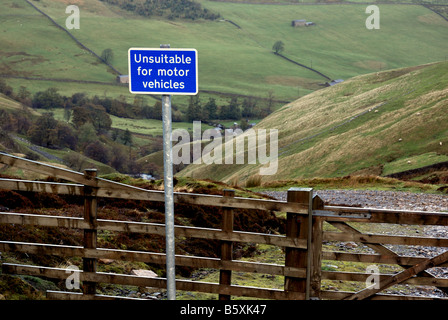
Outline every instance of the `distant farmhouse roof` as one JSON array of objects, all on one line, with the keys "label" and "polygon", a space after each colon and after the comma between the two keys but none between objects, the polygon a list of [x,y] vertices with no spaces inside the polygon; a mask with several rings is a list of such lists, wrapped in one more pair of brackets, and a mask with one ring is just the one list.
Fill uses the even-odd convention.
[{"label": "distant farmhouse roof", "polygon": [[292,25],[293,27],[300,26],[305,26],[306,22],[306,20],[304,19],[296,19],[298,20],[294,20],[292,21]]},{"label": "distant farmhouse roof", "polygon": [[117,77],[117,82],[122,83],[129,83],[129,76],[127,75],[120,75],[118,76]]},{"label": "distant farmhouse roof", "polygon": [[293,27],[304,26],[308,26],[315,25],[315,23],[313,22],[308,22],[304,19],[296,19],[298,20],[293,20],[291,23],[291,24]]}]

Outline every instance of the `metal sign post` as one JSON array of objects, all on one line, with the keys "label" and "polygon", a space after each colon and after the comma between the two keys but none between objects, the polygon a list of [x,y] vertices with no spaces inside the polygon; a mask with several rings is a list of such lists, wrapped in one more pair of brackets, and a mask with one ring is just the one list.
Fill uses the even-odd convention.
[{"label": "metal sign post", "polygon": [[[172,149],[171,138],[172,126],[171,103],[171,95],[162,95],[162,111],[163,135],[164,180],[165,207],[166,249],[166,262],[167,284],[167,295],[168,300],[175,300],[176,295],[175,272],[175,248],[174,225],[174,217],[173,170]],[[160,48],[169,48],[171,45],[161,45]]]},{"label": "metal sign post", "polygon": [[176,296],[175,261],[174,209],[174,195],[172,147],[171,141],[172,127],[171,100],[171,94],[188,95],[195,95],[198,91],[197,51],[193,49],[170,49],[170,45],[160,45],[160,49],[143,49],[133,48],[129,49],[129,89],[131,93],[140,94],[162,94],[163,149],[164,155],[165,222],[166,234],[166,271],[168,300],[175,300]]}]

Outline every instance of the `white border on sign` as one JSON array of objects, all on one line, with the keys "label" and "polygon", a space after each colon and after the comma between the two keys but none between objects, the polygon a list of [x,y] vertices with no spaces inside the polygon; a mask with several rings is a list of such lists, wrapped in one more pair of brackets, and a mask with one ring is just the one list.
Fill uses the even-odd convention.
[{"label": "white border on sign", "polygon": [[[198,82],[198,53],[196,49],[190,48],[137,48],[133,47],[128,50],[128,69],[129,85],[129,89],[130,93],[135,94],[148,94],[169,95],[197,95],[199,91]],[[195,60],[196,80],[195,78],[196,86],[196,92],[194,93],[190,92],[186,93],[182,93],[174,92],[176,93],[168,92],[146,92],[132,91],[131,86],[131,65],[130,61],[131,59],[130,54],[131,50],[138,50],[145,51],[143,50],[152,51],[161,51],[159,52],[168,51],[195,51]]]}]

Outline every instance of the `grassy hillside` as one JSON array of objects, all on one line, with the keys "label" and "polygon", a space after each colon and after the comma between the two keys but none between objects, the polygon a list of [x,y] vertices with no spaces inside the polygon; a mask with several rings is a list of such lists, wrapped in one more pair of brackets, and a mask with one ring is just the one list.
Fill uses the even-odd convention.
[{"label": "grassy hillside", "polygon": [[[278,170],[275,175],[262,177],[264,181],[299,178],[324,177],[334,177],[357,173],[366,173],[379,175],[397,172],[437,162],[446,161],[448,154],[448,116],[446,112],[448,105],[448,63],[444,62],[408,68],[399,69],[359,76],[334,86],[309,95],[283,107],[259,123],[255,128],[266,129],[274,128],[279,130],[279,155]],[[258,172],[259,165],[191,165],[181,172],[180,176],[211,177],[225,181],[237,179],[241,182]]]},{"label": "grassy hillside", "polygon": [[[272,54],[272,46],[278,39],[285,43],[284,56],[316,69],[332,78],[347,78],[374,71],[423,64],[444,59],[448,45],[446,39],[448,22],[433,12],[421,6],[409,5],[381,5],[381,29],[372,31],[365,28],[365,5],[357,4],[331,6],[263,5],[254,5],[208,1],[199,1],[203,8],[219,13],[222,18],[214,21],[200,20],[167,19],[163,17],[144,17],[97,0],[76,2],[80,9],[81,29],[69,31],[84,44],[98,54],[108,47],[114,51],[113,66],[123,74],[127,74],[127,49],[132,46],[157,47],[162,43],[170,43],[172,47],[193,47],[199,51],[199,84],[201,90],[266,97],[266,93],[271,89],[278,100],[290,101],[320,88],[319,84],[327,81],[322,76]],[[54,81],[8,79],[8,83],[16,89],[21,85],[26,86],[32,93],[54,85],[67,95],[77,92],[113,96],[123,95],[132,100],[126,86],[114,86],[115,75],[110,69],[89,53],[81,48],[63,31],[57,28],[47,19],[22,0],[4,0],[0,5],[0,16],[3,31],[0,35],[0,41],[8,45],[2,47],[0,59],[1,73],[16,76],[60,78],[101,82],[96,84],[69,83]],[[68,16],[65,12],[66,0],[41,0],[31,2],[63,26]],[[292,28],[289,21],[299,18],[315,21],[316,25],[309,28]],[[176,103],[185,103],[186,97],[176,97]]]},{"label": "grassy hillside", "polygon": [[[422,6],[380,5],[380,30],[367,30],[364,23],[368,16],[365,12],[366,4],[336,5],[332,6],[324,5],[309,6],[289,5],[276,6],[268,5],[253,5],[216,2],[210,3],[206,2],[208,6],[239,25],[253,43],[270,50],[275,40],[282,40],[285,45],[284,55],[294,60],[316,69],[334,79],[341,78],[346,79],[360,74],[387,69],[396,68],[443,60],[446,53],[435,56],[435,52],[429,53],[429,48],[417,47],[417,43],[427,43],[431,47],[447,38],[446,30],[448,23],[440,17]],[[289,23],[295,19],[304,19],[315,22],[315,26],[304,28],[292,28]],[[427,29],[439,30],[430,34],[426,33]]]},{"label": "grassy hillside", "polygon": [[49,21],[24,1],[14,0],[1,1],[0,8],[1,33],[0,40],[2,44],[0,52],[0,73],[14,76],[75,79],[79,80],[110,81],[114,79],[113,74],[107,72],[107,68],[89,53],[78,46],[62,31],[51,25]]},{"label": "grassy hillside", "polygon": [[[365,3],[365,0],[227,0],[212,0],[210,1],[223,2],[248,3],[259,4],[297,4],[299,5],[304,3],[307,4],[311,3],[326,4],[354,3]],[[368,3],[378,3],[382,4],[387,3],[392,4],[403,3],[410,4],[408,3],[438,4],[445,4],[444,0],[390,0],[386,1],[382,0],[372,0]]]}]

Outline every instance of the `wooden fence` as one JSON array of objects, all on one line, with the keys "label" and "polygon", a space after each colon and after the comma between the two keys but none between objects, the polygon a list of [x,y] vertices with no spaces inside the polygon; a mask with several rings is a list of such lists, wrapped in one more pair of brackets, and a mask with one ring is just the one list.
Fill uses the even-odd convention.
[{"label": "wooden fence", "polygon": [[[430,258],[399,255],[387,245],[448,247],[448,239],[438,238],[363,233],[359,230],[371,224],[391,225],[448,226],[448,214],[443,213],[326,206],[318,196],[313,196],[312,188],[291,188],[288,192],[286,201],[281,201],[235,197],[234,190],[225,190],[223,196],[185,193],[174,193],[175,202],[203,206],[222,207],[223,211],[221,229],[175,226],[175,237],[219,240],[221,258],[175,255],[176,266],[220,269],[219,283],[213,283],[176,279],[176,290],[217,294],[220,300],[227,300],[234,296],[284,300],[325,299],[434,299],[438,297],[395,295],[381,292],[393,285],[404,284],[422,286],[435,286],[443,291],[448,285],[448,279],[437,278],[426,269],[444,266],[448,259],[448,253],[437,254]],[[0,241],[0,250],[33,254],[83,258],[83,270],[78,273],[82,286],[82,293],[55,291],[47,291],[48,299],[114,299],[121,298],[96,294],[97,283],[105,283],[146,287],[166,288],[166,279],[98,272],[97,267],[98,259],[137,261],[153,264],[166,264],[166,254],[150,252],[97,248],[97,232],[103,230],[165,236],[164,224],[97,219],[97,198],[112,198],[164,202],[164,191],[151,191],[99,178],[94,170],[86,170],[84,174],[0,153],[0,163],[69,181],[74,183],[60,183],[5,179],[0,179],[0,189],[53,193],[61,195],[75,195],[84,197],[84,218],[4,212],[0,212],[0,223],[80,229],[84,230],[84,246],[76,246]],[[234,214],[239,209],[251,209],[266,210],[286,213],[286,234],[281,235],[236,231],[233,227]],[[242,261],[233,259],[233,243],[248,243],[267,244],[284,248],[285,265]],[[284,289],[277,289],[249,287],[232,284],[232,276],[234,272],[258,273],[284,276]],[[2,268],[3,273],[29,275],[63,280],[68,278],[67,269],[3,263]],[[353,281],[362,284],[357,292],[325,289],[329,281]],[[366,272],[349,272],[331,271],[326,267],[333,259],[337,263],[349,263]],[[372,274],[368,266],[398,265],[401,271],[392,274]],[[327,251],[323,249],[337,243],[343,244],[348,242],[360,244],[352,251]],[[373,277],[374,287],[366,287],[365,282]],[[365,252],[367,246],[372,252]]]}]

